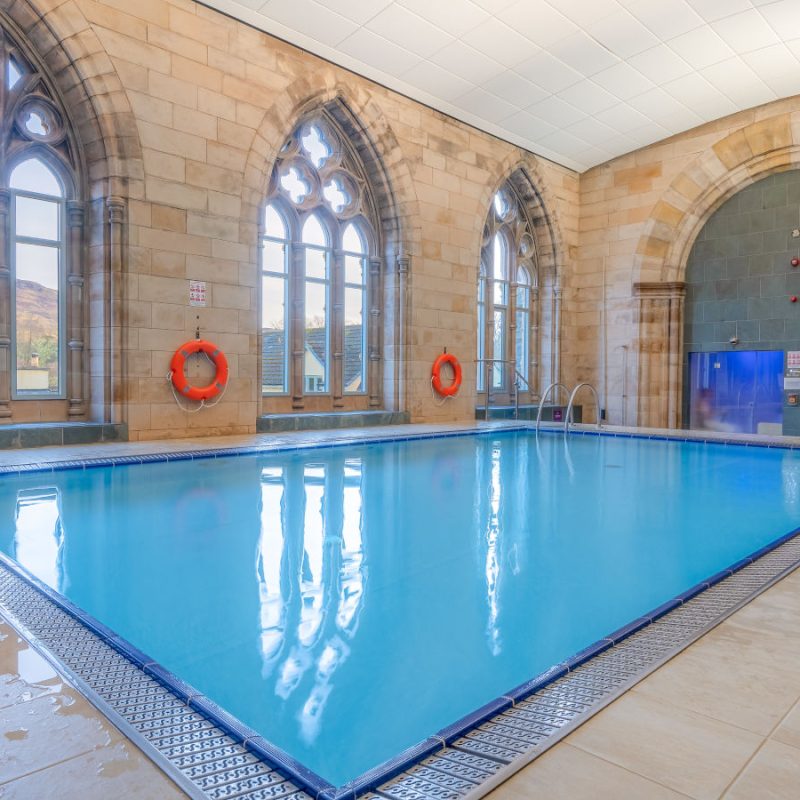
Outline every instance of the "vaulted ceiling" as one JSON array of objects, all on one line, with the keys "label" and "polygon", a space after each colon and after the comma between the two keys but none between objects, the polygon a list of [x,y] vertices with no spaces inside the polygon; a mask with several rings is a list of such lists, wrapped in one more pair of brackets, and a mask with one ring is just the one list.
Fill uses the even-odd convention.
[{"label": "vaulted ceiling", "polygon": [[800,0],[203,0],[207,4],[468,123],[579,171],[727,114],[800,93]]}]

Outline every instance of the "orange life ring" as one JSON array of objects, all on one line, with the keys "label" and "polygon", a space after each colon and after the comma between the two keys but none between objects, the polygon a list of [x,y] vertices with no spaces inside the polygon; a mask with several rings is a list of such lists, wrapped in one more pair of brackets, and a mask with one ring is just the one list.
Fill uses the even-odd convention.
[{"label": "orange life ring", "polygon": [[[462,368],[457,358],[453,354],[443,353],[436,358],[432,368],[432,384],[435,391],[445,397],[454,396],[459,390],[462,380]],[[450,364],[454,371],[454,378],[452,383],[446,387],[442,385],[441,376],[441,369],[444,364]]]},{"label": "orange life ring", "polygon": [[[171,372],[170,379],[177,392],[182,396],[197,401],[207,400],[216,396],[224,389],[228,379],[228,365],[226,357],[219,347],[208,341],[197,339],[185,343],[178,348],[171,359],[170,368]],[[200,387],[191,386],[185,374],[184,369],[186,359],[191,355],[200,352],[204,353],[216,367],[216,371],[213,381],[206,386]]]}]

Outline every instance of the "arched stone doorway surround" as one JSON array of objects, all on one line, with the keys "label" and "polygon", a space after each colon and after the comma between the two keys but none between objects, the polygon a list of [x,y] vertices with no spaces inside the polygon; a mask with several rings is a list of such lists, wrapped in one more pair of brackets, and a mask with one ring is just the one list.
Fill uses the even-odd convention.
[{"label": "arched stone doorway surround", "polygon": [[634,344],[638,367],[637,386],[637,425],[647,427],[680,428],[683,385],[683,342],[685,279],[686,265],[694,242],[710,216],[727,200],[742,189],[771,174],[800,166],[800,115],[800,111],[766,118],[727,135],[698,157],[675,178],[656,204],[638,244],[632,289],[636,308],[636,338]]}]

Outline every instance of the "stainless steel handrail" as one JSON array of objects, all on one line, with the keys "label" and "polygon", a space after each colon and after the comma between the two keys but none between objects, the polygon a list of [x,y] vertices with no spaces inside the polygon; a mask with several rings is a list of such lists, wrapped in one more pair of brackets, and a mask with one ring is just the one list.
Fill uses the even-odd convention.
[{"label": "stainless steel handrail", "polygon": [[534,397],[539,397],[533,391],[529,382],[519,371],[516,367],[516,361],[508,359],[489,359],[481,358],[476,360],[477,364],[484,363],[487,365],[485,377],[486,405],[485,403],[485,419],[487,422],[489,418],[490,400],[490,365],[494,363],[512,364],[515,376],[514,384],[515,404],[515,419],[519,420],[519,389],[518,380],[521,379],[526,385],[531,396],[532,402]]},{"label": "stainless steel handrail", "polygon": [[540,400],[536,421],[535,429],[538,431],[540,424],[544,403],[552,389],[562,388],[569,398],[569,391],[563,383],[554,382],[547,387]]},{"label": "stainless steel handrail", "polygon": [[590,389],[594,398],[596,406],[596,425],[598,429],[601,428],[601,412],[598,394],[592,384],[587,382],[581,382],[573,390],[570,396],[565,416],[564,427],[564,433],[568,432],[571,421],[572,411],[574,400],[578,392],[582,387],[586,387]]}]

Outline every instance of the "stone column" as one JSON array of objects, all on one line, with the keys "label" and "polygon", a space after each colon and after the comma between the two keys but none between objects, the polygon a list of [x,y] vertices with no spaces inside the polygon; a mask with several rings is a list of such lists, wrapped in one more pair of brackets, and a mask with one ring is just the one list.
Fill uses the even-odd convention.
[{"label": "stone column", "polygon": [[108,242],[109,262],[106,283],[106,294],[108,311],[107,344],[105,355],[106,379],[105,384],[106,406],[106,422],[122,422],[126,388],[125,384],[123,345],[124,281],[124,233],[126,204],[123,198],[112,196],[106,200],[108,216]]},{"label": "stone column", "polygon": [[[531,386],[531,393],[542,390],[539,373],[540,344],[539,321],[539,290],[538,285],[531,286],[530,299],[530,346],[529,379]],[[532,395],[530,400],[533,401]]]},{"label": "stone column", "polygon": [[10,403],[11,397],[11,370],[13,366],[11,362],[11,298],[9,250],[9,210],[10,196],[8,190],[2,189],[0,193],[0,418],[9,418],[12,414]]},{"label": "stone column", "polygon": [[85,344],[84,340],[85,332],[84,271],[83,235],[85,214],[83,203],[70,200],[67,204],[67,244],[69,256],[69,271],[67,277],[67,295],[65,304],[67,316],[68,338],[67,344],[68,350],[67,377],[68,417],[82,417],[86,415],[85,396],[85,366],[84,362]]},{"label": "stone column", "polygon": [[296,410],[304,409],[304,383],[305,319],[304,273],[305,250],[302,246],[292,247],[290,258],[291,262],[289,278],[290,283],[289,290],[291,313],[289,317],[291,323],[287,327],[287,333],[289,337],[291,358],[290,371],[290,380],[292,395],[292,408]]},{"label": "stone column", "polygon": [[553,300],[552,329],[551,346],[552,350],[551,357],[551,382],[561,382],[560,350],[562,290],[560,285],[555,285],[553,292]]},{"label": "stone column", "polygon": [[681,400],[683,377],[683,310],[685,294],[685,284],[681,282],[665,283],[639,283],[634,285],[634,295],[638,300],[638,361],[639,365],[637,422],[639,426],[677,428],[681,423]]},{"label": "stone column", "polygon": [[367,304],[369,309],[367,336],[367,352],[362,357],[368,358],[366,369],[367,390],[369,394],[369,408],[378,408],[382,406],[381,377],[382,346],[381,339],[381,304],[380,300],[383,295],[382,279],[381,258],[370,258],[369,263],[369,272]]},{"label": "stone column", "polygon": [[407,346],[409,309],[410,257],[406,255],[399,255],[396,260],[397,272],[397,316],[395,361],[396,383],[396,400],[395,411],[407,411],[407,391],[408,359],[409,355]]},{"label": "stone column", "polygon": [[343,395],[344,387],[344,350],[345,346],[344,327],[344,280],[345,258],[343,251],[336,250],[332,253],[331,278],[329,289],[331,301],[330,315],[328,321],[330,333],[330,349],[327,368],[330,382],[328,388],[332,395],[334,409],[341,409],[344,405]]}]

